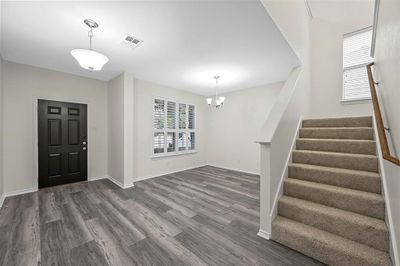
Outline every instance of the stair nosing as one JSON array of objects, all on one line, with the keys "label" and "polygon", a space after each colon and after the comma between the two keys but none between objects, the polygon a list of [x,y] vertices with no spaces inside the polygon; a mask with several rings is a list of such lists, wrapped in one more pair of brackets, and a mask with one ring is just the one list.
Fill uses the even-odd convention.
[{"label": "stair nosing", "polygon": [[368,127],[362,126],[364,127],[301,127],[300,130],[313,130],[328,129],[330,130],[335,129],[339,130],[339,129],[343,130],[341,129],[366,129],[373,130],[373,127]]},{"label": "stair nosing", "polygon": [[[379,228],[384,230],[385,232],[389,232],[385,222],[384,220],[354,212],[330,206],[329,206],[319,203],[307,200],[286,195],[283,195],[279,200],[279,201],[287,199],[292,201],[294,200],[303,202],[303,204],[307,205],[314,205],[319,208],[325,208],[332,211],[341,213],[341,217],[345,217],[345,216],[349,217],[353,216],[353,217],[361,219],[367,221],[379,223],[383,228]],[[278,211],[278,216],[279,214],[279,209]],[[287,219],[289,219],[293,219],[289,218]]]},{"label": "stair nosing", "polygon": [[309,186],[315,186],[320,187],[317,189],[330,190],[339,190],[345,192],[346,194],[350,193],[354,195],[354,194],[358,194],[357,196],[365,195],[366,196],[370,195],[372,197],[376,198],[376,199],[384,202],[384,198],[383,198],[382,194],[376,194],[378,193],[364,191],[348,188],[337,186],[321,183],[309,181],[301,180],[303,179],[290,178],[286,178],[284,182],[295,183],[301,183],[302,185]]},{"label": "stair nosing", "polygon": [[[330,170],[336,172],[340,171],[347,172],[349,173],[347,174],[358,174],[367,175],[370,177],[375,177],[379,179],[380,179],[380,174],[377,172],[373,172],[361,170],[349,169],[337,167],[325,166],[318,165],[312,164],[300,163],[296,163],[292,162],[288,164],[289,167],[292,166],[296,167],[297,166],[303,167],[302,166],[314,168],[313,170],[323,170],[327,171]],[[318,168],[323,168],[321,169],[316,169]]]},{"label": "stair nosing", "polygon": [[[321,239],[321,236],[328,238],[334,239],[334,241],[329,241],[328,245],[337,248],[343,251],[342,247],[349,245],[356,249],[357,246],[363,248],[362,252],[367,250],[376,252],[382,255],[386,255],[390,259],[388,252],[382,251],[364,244],[348,239],[315,227],[307,225],[285,217],[278,215],[275,219],[273,223],[279,223],[279,220],[283,220],[284,223],[286,220],[292,223],[298,224],[308,230],[308,231],[313,233],[313,236],[308,236],[304,235],[304,231],[299,231],[302,236],[307,237],[313,239]],[[272,231],[272,238],[274,241],[274,236]],[[346,243],[348,245],[342,245]]]},{"label": "stair nosing", "polygon": [[297,137],[296,140],[316,141],[323,141],[340,142],[356,142],[371,143],[373,144],[377,142],[375,140],[363,139],[344,139],[322,138],[314,138],[304,137],[306,138]]},{"label": "stair nosing", "polygon": [[313,150],[300,150],[296,149],[292,151],[294,152],[298,152],[309,153],[319,154],[334,155],[350,156],[363,158],[378,158],[377,155],[365,154],[346,153],[340,152],[325,151]]}]

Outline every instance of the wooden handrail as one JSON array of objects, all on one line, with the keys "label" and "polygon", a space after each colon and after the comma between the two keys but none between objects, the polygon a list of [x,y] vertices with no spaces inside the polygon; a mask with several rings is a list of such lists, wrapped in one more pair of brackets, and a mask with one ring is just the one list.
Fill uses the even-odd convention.
[{"label": "wooden handrail", "polygon": [[373,78],[372,71],[372,67],[375,63],[371,63],[367,65],[368,78],[370,87],[370,89],[371,95],[376,122],[378,134],[383,158],[397,165],[400,165],[400,160],[394,156],[390,154],[390,150],[389,148],[384,126],[379,104],[375,87],[375,82]]}]

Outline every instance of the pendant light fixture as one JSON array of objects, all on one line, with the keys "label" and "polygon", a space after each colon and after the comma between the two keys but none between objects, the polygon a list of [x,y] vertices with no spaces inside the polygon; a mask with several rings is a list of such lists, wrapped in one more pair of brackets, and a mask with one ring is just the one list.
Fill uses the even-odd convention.
[{"label": "pendant light fixture", "polygon": [[100,53],[93,50],[92,49],[93,28],[97,28],[98,24],[94,21],[89,19],[85,19],[84,22],[90,29],[88,33],[90,48],[88,49],[75,49],[71,51],[71,55],[76,59],[82,68],[92,71],[98,71],[102,69],[102,68],[109,60],[106,56]]},{"label": "pendant light fixture", "polygon": [[218,81],[220,77],[221,76],[214,76],[215,82],[216,82],[215,89],[216,87],[215,93],[214,104],[213,102],[213,98],[208,98],[206,99],[207,103],[210,107],[212,105],[216,108],[220,108],[224,104],[225,98],[225,97],[220,96],[219,98],[218,93]]}]

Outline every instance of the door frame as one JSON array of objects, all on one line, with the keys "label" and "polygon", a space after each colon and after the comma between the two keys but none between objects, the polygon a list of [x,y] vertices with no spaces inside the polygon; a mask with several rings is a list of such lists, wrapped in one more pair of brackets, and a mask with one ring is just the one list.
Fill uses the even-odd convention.
[{"label": "door frame", "polygon": [[90,102],[85,100],[57,97],[46,97],[48,96],[42,97],[34,96],[33,99],[33,154],[34,152],[33,161],[33,190],[36,191],[38,190],[39,180],[39,162],[38,131],[38,100],[43,100],[65,102],[69,103],[86,104],[87,106],[87,140],[88,144],[87,161],[87,181],[92,181],[90,173],[90,147],[91,143],[90,126]]}]

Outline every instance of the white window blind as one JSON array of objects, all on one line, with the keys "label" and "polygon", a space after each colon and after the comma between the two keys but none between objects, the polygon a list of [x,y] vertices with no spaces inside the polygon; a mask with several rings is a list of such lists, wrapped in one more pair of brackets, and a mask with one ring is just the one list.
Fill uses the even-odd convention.
[{"label": "white window blind", "polygon": [[342,100],[346,101],[370,99],[370,92],[366,66],[374,60],[370,55],[372,36],[372,28],[369,28],[344,35],[343,44],[343,91]]},{"label": "white window blind", "polygon": [[154,127],[153,144],[153,154],[159,156],[163,156],[195,151],[196,145],[196,129],[195,125],[196,117],[196,110],[194,105],[161,99],[154,99],[153,120]]}]

